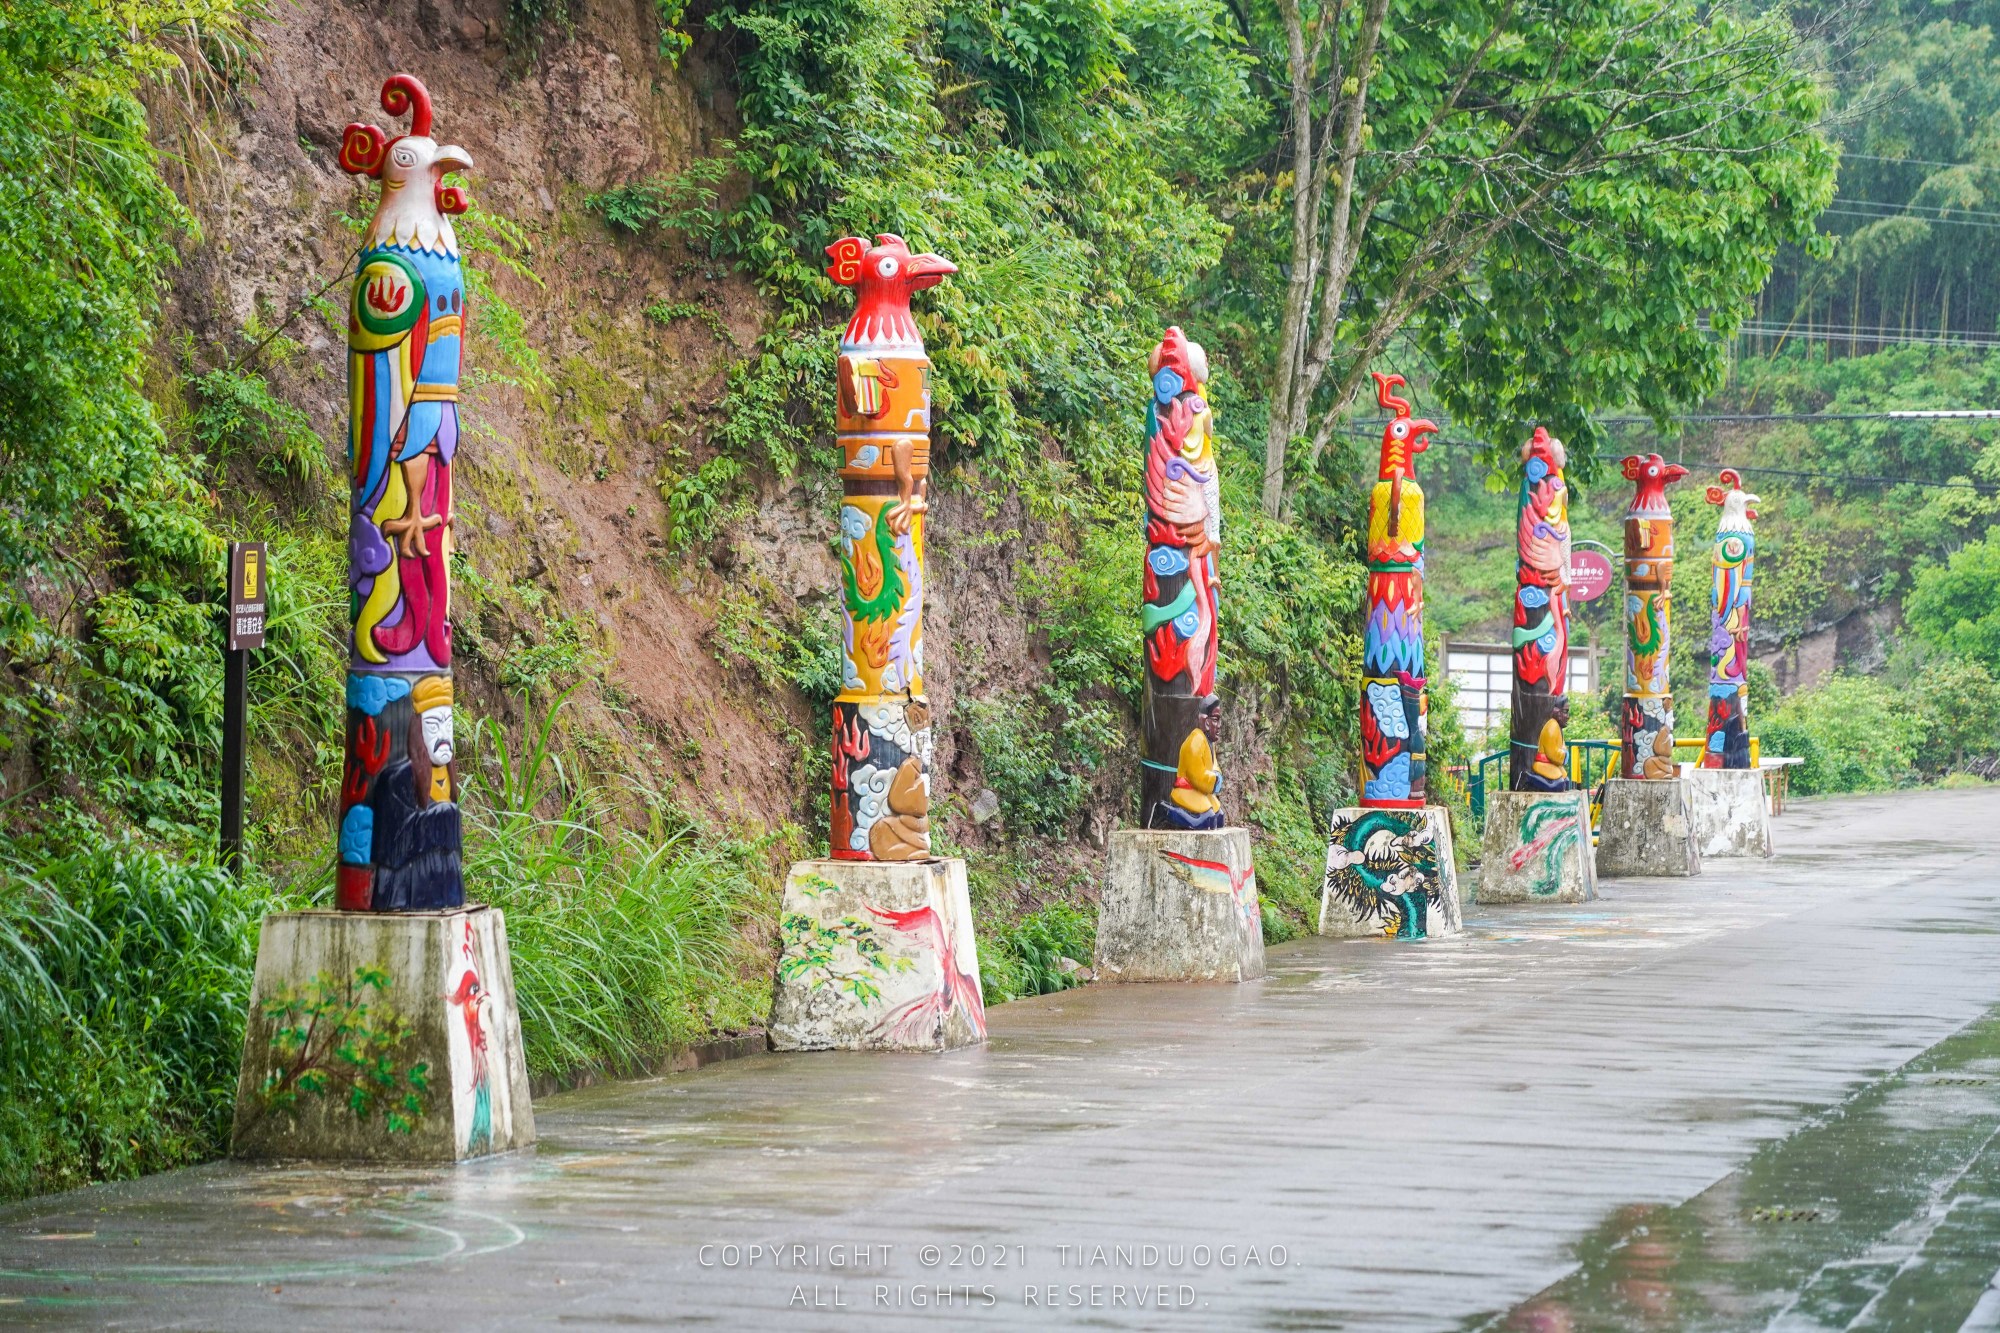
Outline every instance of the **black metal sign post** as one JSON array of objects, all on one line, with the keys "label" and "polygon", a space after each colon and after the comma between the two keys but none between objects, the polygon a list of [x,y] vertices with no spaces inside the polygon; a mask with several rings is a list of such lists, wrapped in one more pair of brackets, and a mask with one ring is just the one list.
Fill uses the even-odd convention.
[{"label": "black metal sign post", "polygon": [[229,577],[229,618],[225,658],[225,700],[221,792],[221,856],[224,869],[240,877],[245,778],[247,706],[246,651],[264,645],[267,572],[266,548],[264,542],[234,542],[230,548]]}]

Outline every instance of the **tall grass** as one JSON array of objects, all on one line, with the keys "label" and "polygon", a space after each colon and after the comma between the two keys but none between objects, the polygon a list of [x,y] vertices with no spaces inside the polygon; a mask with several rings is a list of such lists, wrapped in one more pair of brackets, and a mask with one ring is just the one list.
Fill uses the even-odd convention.
[{"label": "tall grass", "polygon": [[[760,849],[713,825],[700,825],[651,792],[618,793],[590,781],[574,758],[557,755],[553,737],[560,700],[512,747],[503,728],[489,720],[480,727],[466,804],[467,895],[505,910],[530,1071],[559,1076],[586,1069],[629,1070],[667,1046],[716,1030],[756,1024],[768,1000],[768,979],[747,965],[741,919],[759,894]],[[635,806],[644,822],[630,823]]]},{"label": "tall grass", "polygon": [[131,841],[119,841],[34,864],[14,850],[0,866],[0,1197],[55,1190],[199,1160],[221,1150],[231,1110],[258,923],[269,903],[212,866],[187,866]]}]

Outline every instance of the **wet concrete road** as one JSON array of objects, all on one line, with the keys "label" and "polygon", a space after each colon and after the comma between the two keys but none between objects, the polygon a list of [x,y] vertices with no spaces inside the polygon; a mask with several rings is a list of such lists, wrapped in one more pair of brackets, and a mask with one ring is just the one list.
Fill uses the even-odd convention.
[{"label": "wet concrete road", "polygon": [[766,1329],[1064,1326],[1203,1329],[2000,1328],[2000,1296],[1979,1302],[2000,1261],[2000,1025],[1981,1021],[2000,1001],[2000,792],[1947,792],[1794,806],[1777,825],[1777,860],[1713,864],[1699,881],[1611,881],[1601,902],[1574,908],[1470,909],[1465,937],[1420,945],[1312,940],[1272,950],[1269,979],[1241,987],[1095,988],[995,1009],[989,1048],[945,1057],[767,1056],[543,1101],[537,1151],[449,1171],[206,1168],[0,1209],[0,1324],[236,1329],[665,1326]]}]

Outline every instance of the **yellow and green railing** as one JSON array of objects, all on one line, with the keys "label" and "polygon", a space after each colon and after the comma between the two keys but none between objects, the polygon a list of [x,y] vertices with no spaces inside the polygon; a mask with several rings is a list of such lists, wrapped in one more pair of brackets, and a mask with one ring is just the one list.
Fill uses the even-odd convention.
[{"label": "yellow and green railing", "polygon": [[[1618,770],[1619,742],[1603,740],[1575,740],[1568,743],[1569,772],[1573,786],[1589,790],[1592,826],[1595,831],[1599,815],[1604,781]],[[1483,827],[1487,792],[1506,790],[1507,750],[1480,755],[1474,762],[1467,781],[1470,807],[1475,827]]]}]

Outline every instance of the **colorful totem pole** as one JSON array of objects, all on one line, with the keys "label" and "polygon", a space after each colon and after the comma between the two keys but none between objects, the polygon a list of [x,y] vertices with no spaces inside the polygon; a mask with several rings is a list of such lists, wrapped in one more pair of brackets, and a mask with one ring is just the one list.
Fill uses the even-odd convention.
[{"label": "colorful totem pole", "polygon": [[454,750],[449,577],[453,545],[452,466],[459,439],[457,400],[466,312],[459,251],[449,216],[466,210],[464,195],[441,178],[472,165],[464,151],[432,140],[430,99],[417,79],[398,74],[384,84],[380,104],[389,115],[411,117],[411,133],[391,139],[372,124],[349,124],[338,157],[343,170],[383,182],[378,207],[363,240],[349,312],[350,656],[347,690],[347,747],[339,842],[338,905],[348,911],[452,908],[464,903]]},{"label": "colorful totem pole", "polygon": [[1653,454],[1623,459],[1623,475],[1637,484],[1624,524],[1627,651],[1624,695],[1622,703],[1620,775],[1605,782],[1601,799],[1596,867],[1601,876],[1689,876],[1700,872],[1700,844],[1694,830],[1692,787],[1680,776],[1674,756],[1673,714],[1669,669],[1671,638],[1671,576],[1673,565],[1673,519],[1665,488],[1686,476],[1686,469]]},{"label": "colorful totem pole", "polygon": [[1508,791],[1488,795],[1478,896],[1479,902],[1582,901],[1594,896],[1589,792],[1572,788],[1564,729],[1568,722],[1568,589],[1571,549],[1564,445],[1538,425],[1519,452],[1523,468],[1517,524],[1517,587],[1513,608],[1512,649],[1514,669]]},{"label": "colorful totem pole", "polygon": [[1752,766],[1747,717],[1747,675],[1755,545],[1752,527],[1760,497],[1742,490],[1740,474],[1727,468],[1706,492],[1707,501],[1722,507],[1713,552],[1713,594],[1709,642],[1710,669],[1707,732],[1699,764],[1691,774],[1697,840],[1704,857],[1769,856],[1772,850],[1764,776]]},{"label": "colorful totem pole", "polygon": [[1720,473],[1720,484],[1707,487],[1706,498],[1722,508],[1713,551],[1713,593],[1709,650],[1711,663],[1707,736],[1701,762],[1702,768],[1743,770],[1751,768],[1747,712],[1747,675],[1755,546],[1753,527],[1759,497],[1743,490],[1739,473],[1727,468]]},{"label": "colorful totem pole", "polygon": [[1412,940],[1461,929],[1449,818],[1442,807],[1427,806],[1425,657],[1423,639],[1424,495],[1415,475],[1415,460],[1438,429],[1436,423],[1412,416],[1410,402],[1395,391],[1407,383],[1401,375],[1376,373],[1378,404],[1393,414],[1384,427],[1376,482],[1370,496],[1366,558],[1368,579],[1361,687],[1359,806],[1333,811],[1319,926],[1321,934],[1353,935],[1380,934]]},{"label": "colorful totem pole", "polygon": [[1517,580],[1512,633],[1513,674],[1509,787],[1514,791],[1557,792],[1569,790],[1568,754],[1563,731],[1568,722],[1568,588],[1571,545],[1563,444],[1538,426],[1520,452],[1523,465],[1517,528]]},{"label": "colorful totem pole", "polygon": [[1139,828],[1113,830],[1101,896],[1095,957],[1097,976],[1106,981],[1245,980],[1264,975],[1261,914],[1247,829],[1225,827],[1216,754],[1220,496],[1211,414],[1203,393],[1209,370],[1206,352],[1171,326],[1149,358],[1150,389],[1145,417],[1145,559],[1141,616],[1144,655]]},{"label": "colorful totem pole", "polygon": [[1147,550],[1141,615],[1146,663],[1142,718],[1141,827],[1213,830],[1224,825],[1215,752],[1217,709],[1219,490],[1209,408],[1203,396],[1208,369],[1205,351],[1171,326],[1150,357],[1151,389],[1146,418],[1147,450],[1145,478]]},{"label": "colorful totem pole", "polygon": [[872,247],[852,236],[827,247],[830,278],[857,291],[857,304],[838,347],[836,427],[843,456],[839,543],[844,624],[842,689],[833,706],[830,859],[795,863],[786,884],[770,1037],[777,1049],[941,1049],[984,1041],[985,1024],[963,860],[932,858],[930,812],[931,717],[923,680],[923,602],[930,419],[929,363],[910,299],[958,270],[938,254],[912,253],[902,238],[884,233]]},{"label": "colorful totem pole", "polygon": [[[390,116],[410,116],[410,133],[393,137],[371,124],[348,124],[337,160],[346,172],[381,182],[375,212],[362,240],[349,309],[349,659],[346,677],[346,752],[338,840],[336,913],[279,913],[264,921],[238,1092],[233,1151],[245,1156],[457,1160],[527,1145],[535,1138],[504,920],[497,909],[465,905],[454,737],[449,567],[454,549],[453,463],[460,440],[458,400],[467,312],[459,249],[449,217],[467,210],[464,194],[442,178],[472,165],[464,150],[432,139],[432,100],[416,77],[396,73],[383,84],[379,104]],[[368,972],[378,973],[368,1004],[410,1018],[410,1047],[397,1057],[432,1071],[427,1085],[405,1089],[397,1112],[408,1132],[389,1133],[363,1123],[343,1097],[308,1096],[302,1081],[282,1108],[273,1104],[271,1089],[292,1086],[286,1065],[307,1055],[287,1034],[296,997],[328,979],[351,989]]]},{"label": "colorful totem pole", "polygon": [[1422,619],[1423,587],[1424,495],[1415,475],[1415,457],[1427,448],[1436,423],[1411,417],[1411,404],[1393,391],[1406,383],[1402,376],[1375,373],[1379,404],[1395,414],[1384,429],[1377,480],[1370,497],[1367,556],[1368,582],[1362,672],[1360,805],[1364,808],[1423,808],[1426,796],[1425,749],[1425,668]]},{"label": "colorful totem pole", "polygon": [[843,687],[834,705],[831,855],[838,860],[919,861],[930,856],[929,805],[930,719],[923,683],[923,623],[924,538],[929,457],[930,402],[924,344],[910,311],[910,298],[957,270],[936,254],[912,255],[899,236],[882,235],[873,249],[851,236],[828,248],[830,278],[858,291],[857,305],[839,347],[836,425],[843,453],[840,546],[843,587]]},{"label": "colorful totem pole", "polygon": [[1671,643],[1671,578],[1674,561],[1674,522],[1665,489],[1686,476],[1688,469],[1652,454],[1628,456],[1622,463],[1623,476],[1636,483],[1635,495],[1624,519],[1625,605],[1627,636],[1626,677],[1621,716],[1621,778],[1661,781],[1675,778],[1673,705],[1669,674]]}]

